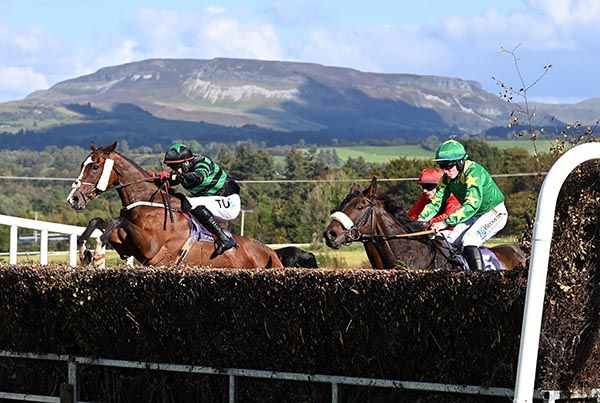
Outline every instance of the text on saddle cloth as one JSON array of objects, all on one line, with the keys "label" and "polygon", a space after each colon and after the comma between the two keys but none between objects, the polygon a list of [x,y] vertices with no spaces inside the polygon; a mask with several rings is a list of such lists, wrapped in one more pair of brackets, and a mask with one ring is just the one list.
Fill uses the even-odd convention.
[{"label": "text on saddle cloth", "polygon": [[[480,250],[482,255],[483,261],[483,271],[499,271],[503,270],[502,264],[500,262],[497,257],[490,249],[481,247]],[[456,254],[455,257],[462,263],[464,270],[470,270],[467,262],[462,254]]]}]

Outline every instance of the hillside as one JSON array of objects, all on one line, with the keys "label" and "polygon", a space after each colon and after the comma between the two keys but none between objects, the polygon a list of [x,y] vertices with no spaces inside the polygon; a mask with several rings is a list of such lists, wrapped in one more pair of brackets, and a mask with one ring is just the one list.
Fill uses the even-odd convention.
[{"label": "hillside", "polygon": [[551,104],[535,103],[533,104],[537,109],[540,112],[551,115],[564,122],[574,123],[578,121],[585,125],[593,125],[597,123],[600,118],[600,98],[592,98],[576,103],[567,105],[561,104]]},{"label": "hillside", "polygon": [[407,74],[382,74],[304,63],[217,58],[210,60],[154,59],[103,68],[92,74],[60,82],[47,90],[34,92],[24,99],[0,104],[0,143],[3,148],[71,144],[86,145],[91,138],[99,141],[126,140],[135,145],[166,144],[175,139],[195,139],[202,142],[213,140],[227,142],[250,138],[270,145],[295,143],[302,139],[307,143],[330,144],[334,138],[341,142],[382,141],[399,138],[414,142],[432,135],[443,136],[462,133],[477,135],[494,128],[504,132],[512,108],[495,95],[485,92],[479,83],[456,78]]}]

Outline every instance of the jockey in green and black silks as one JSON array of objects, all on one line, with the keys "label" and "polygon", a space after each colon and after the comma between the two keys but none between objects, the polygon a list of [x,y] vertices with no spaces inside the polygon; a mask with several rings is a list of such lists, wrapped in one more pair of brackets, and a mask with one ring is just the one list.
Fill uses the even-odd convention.
[{"label": "jockey in green and black silks", "polygon": [[508,214],[504,203],[505,197],[489,173],[482,165],[470,160],[464,147],[459,141],[450,140],[443,143],[437,150],[435,160],[444,173],[439,183],[437,192],[429,204],[425,206],[418,218],[419,221],[427,222],[435,216],[448,197],[452,194],[461,202],[462,206],[442,221],[431,224],[431,228],[436,232],[442,231],[449,226],[455,226],[452,230],[443,232],[449,242],[463,250],[463,254],[471,270],[483,270],[483,260],[479,247],[499,231],[506,225]]},{"label": "jockey in green and black silks", "polygon": [[[215,235],[217,240],[215,254],[219,255],[237,245],[234,239],[222,229],[216,221],[215,217],[228,221],[236,218],[241,211],[240,190],[239,185],[225,170],[207,156],[196,155],[184,144],[179,143],[171,146],[165,155],[164,162],[173,172],[167,173],[170,184],[174,186],[180,184],[192,194],[187,199],[191,206],[190,212],[197,218],[204,227]],[[164,173],[160,173],[161,178],[165,177]]]}]

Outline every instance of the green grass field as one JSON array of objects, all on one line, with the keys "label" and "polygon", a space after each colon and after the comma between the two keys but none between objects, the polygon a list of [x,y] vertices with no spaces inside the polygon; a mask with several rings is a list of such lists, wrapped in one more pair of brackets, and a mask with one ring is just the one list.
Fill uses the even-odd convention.
[{"label": "green grass field", "polygon": [[[304,249],[315,254],[321,268],[332,269],[365,268],[371,268],[362,244],[356,243],[336,250],[329,248],[324,245],[306,247]],[[18,256],[18,263],[23,264],[35,264],[39,263],[39,255],[36,251],[28,254],[23,254]],[[124,264],[113,250],[107,250],[107,267],[123,266]],[[50,264],[68,264],[69,255],[63,252],[59,254],[50,255],[48,259]],[[504,243],[511,243],[516,241],[511,238],[495,238],[484,244],[488,247]],[[8,264],[8,256],[0,256],[0,263]],[[140,267],[138,262],[134,265]]]},{"label": "green grass field", "polygon": [[[390,160],[405,157],[409,159],[433,159],[434,151],[427,150],[418,145],[400,145],[398,146],[359,146],[337,147],[325,147],[322,149],[334,149],[341,160],[345,161],[349,158],[355,158],[362,157],[366,162],[373,163],[388,163]],[[525,149],[532,155],[535,151],[534,144],[529,140],[492,140],[486,142],[491,145],[503,149],[519,147]],[[538,153],[547,153],[554,144],[551,140],[538,140],[536,144]],[[305,151],[308,149],[301,149]]]}]

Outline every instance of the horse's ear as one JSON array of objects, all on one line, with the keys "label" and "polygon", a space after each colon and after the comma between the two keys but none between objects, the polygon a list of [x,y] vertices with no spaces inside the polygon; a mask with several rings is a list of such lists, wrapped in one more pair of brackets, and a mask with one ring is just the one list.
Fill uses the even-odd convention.
[{"label": "horse's ear", "polygon": [[353,195],[357,195],[357,194],[361,193],[361,189],[359,185],[354,183],[349,192],[349,194]]},{"label": "horse's ear", "polygon": [[368,196],[372,198],[376,197],[377,185],[377,179],[374,175],[369,186],[365,191],[364,193]]},{"label": "horse's ear", "polygon": [[116,140],[114,143],[109,146],[105,148],[105,151],[108,153],[113,152],[116,148],[117,144]]},{"label": "horse's ear", "polygon": [[90,145],[90,148],[94,153],[97,149],[97,144],[96,146],[95,142],[92,141]]}]

